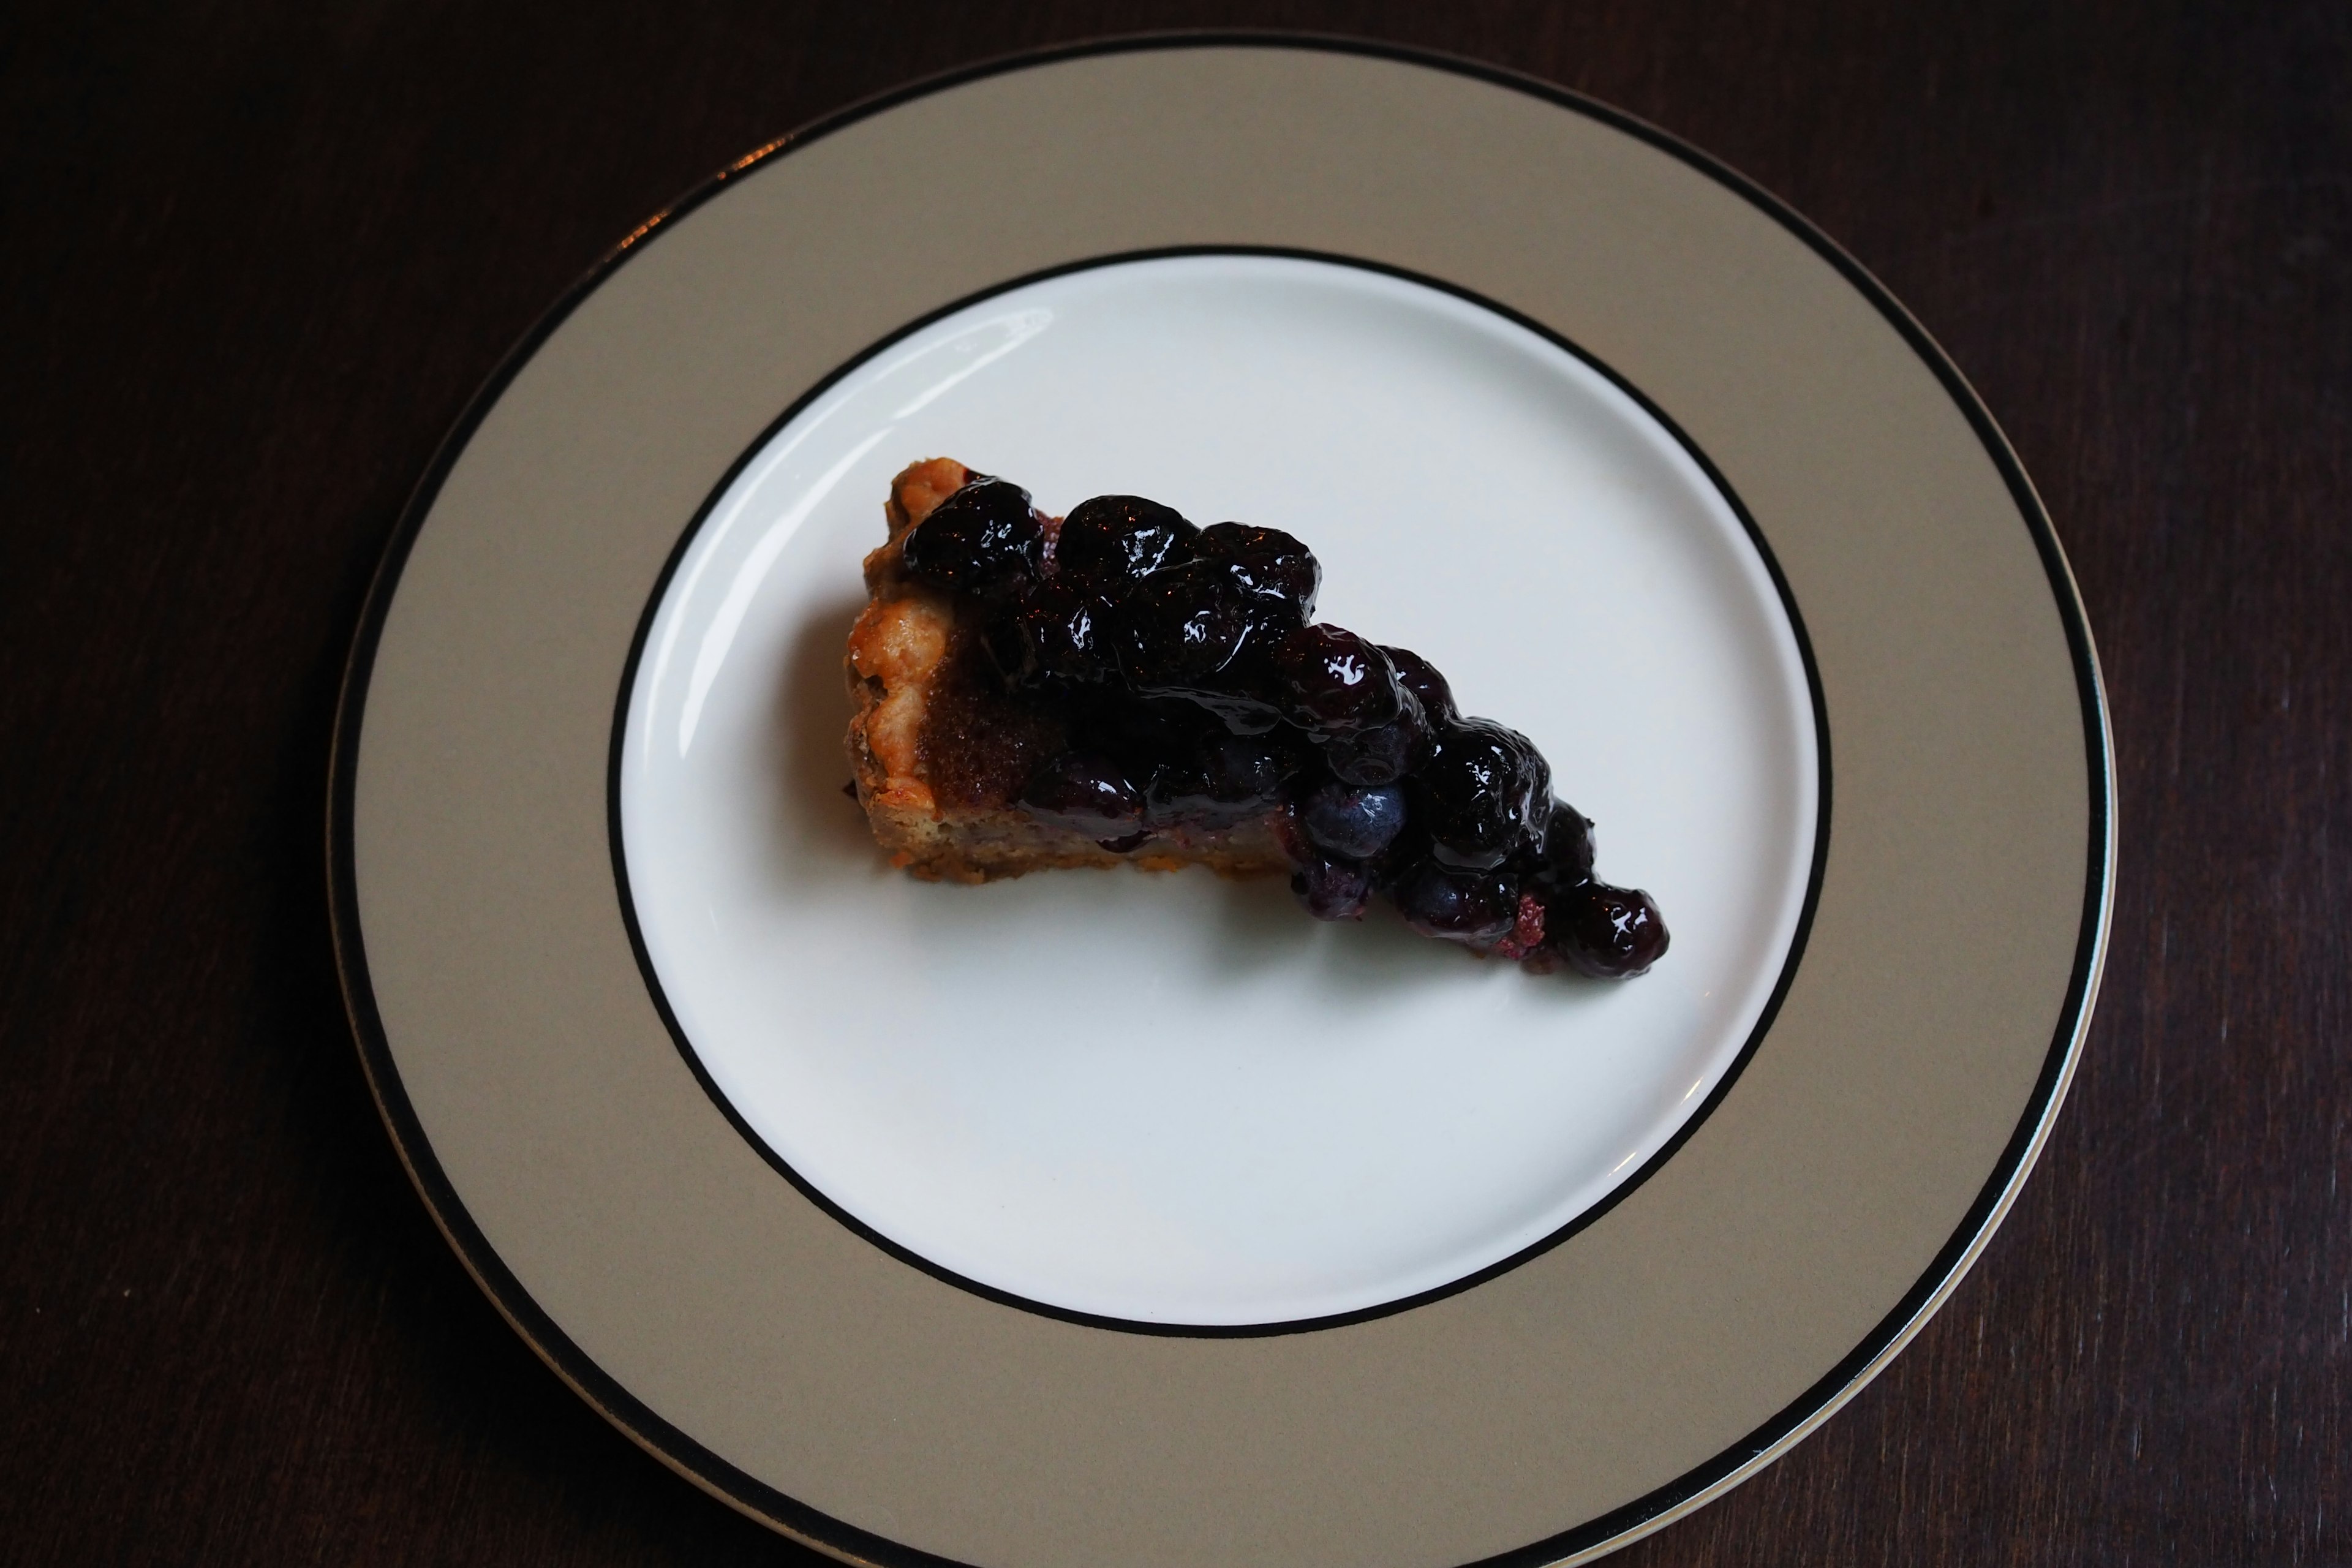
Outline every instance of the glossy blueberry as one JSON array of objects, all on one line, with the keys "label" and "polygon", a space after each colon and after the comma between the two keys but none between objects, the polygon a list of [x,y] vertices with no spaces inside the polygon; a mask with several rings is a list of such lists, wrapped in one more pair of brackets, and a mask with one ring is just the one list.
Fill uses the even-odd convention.
[{"label": "glossy blueberry", "polygon": [[1145,801],[1116,761],[1098,753],[1068,751],[1055,757],[1036,770],[1022,792],[1019,805],[1040,822],[1080,833],[1100,841],[1121,840],[1139,832],[1143,825]]},{"label": "glossy blueberry", "polygon": [[1100,625],[1108,606],[1102,599],[1064,581],[1051,580],[1034,585],[1007,617],[991,626],[984,634],[988,649],[1009,681],[1021,685],[1045,678],[1081,681],[1100,679],[1109,671],[1109,660],[1101,645]]},{"label": "glossy blueberry", "polygon": [[1286,716],[1301,726],[1323,733],[1355,733],[1392,723],[1402,714],[1408,697],[1385,653],[1356,634],[1332,625],[1319,624],[1291,628],[1272,645],[1270,658],[1279,686]]},{"label": "glossy blueberry", "polygon": [[1592,881],[1592,824],[1550,794],[1549,768],[1526,738],[1490,721],[1461,717],[1445,678],[1411,649],[1379,647],[1336,626],[1309,624],[1321,568],[1291,534],[1230,522],[1198,531],[1172,510],[1137,497],[1098,496],[1073,510],[1050,550],[1024,491],[978,475],[905,540],[908,572],[956,591],[986,654],[1067,747],[1028,778],[1019,803],[1037,817],[1124,853],[1164,832],[1266,823],[1281,846],[1297,898],[1318,919],[1359,919],[1375,889],[1393,902],[1414,930],[1547,970],[1564,967],[1596,977],[1641,973],[1666,950],[1667,931],[1648,895]]},{"label": "glossy blueberry", "polygon": [[1518,889],[1514,879],[1500,871],[1460,868],[1423,860],[1406,870],[1387,890],[1402,915],[1414,931],[1428,936],[1485,948],[1510,935],[1517,922]]},{"label": "glossy blueberry", "polygon": [[972,479],[940,503],[927,518],[904,536],[902,549],[905,570],[917,580],[985,598],[1005,598],[1016,595],[1038,576],[1045,544],[1043,522],[1031,507],[1030,493],[1006,480],[982,476]]},{"label": "glossy blueberry", "polygon": [[1321,752],[1330,772],[1342,781],[1360,785],[1376,785],[1392,783],[1407,775],[1427,752],[1432,734],[1417,702],[1408,700],[1398,720],[1372,730],[1328,736],[1321,739]]},{"label": "glossy blueberry", "polygon": [[1278,801],[1286,782],[1298,772],[1299,763],[1295,751],[1272,739],[1229,735],[1219,739],[1209,748],[1205,761],[1211,795],[1221,802],[1267,807]]},{"label": "glossy blueberry", "polygon": [[1211,827],[1226,826],[1260,815],[1279,803],[1286,782],[1297,766],[1286,751],[1265,738],[1219,734],[1181,754],[1160,762],[1151,769],[1146,791],[1147,820],[1156,826],[1187,823]]},{"label": "glossy blueberry", "polygon": [[1469,868],[1493,868],[1515,852],[1538,843],[1548,821],[1549,768],[1527,738],[1490,721],[1471,719],[1441,728],[1410,784],[1413,813],[1431,836],[1433,858],[1444,864]]},{"label": "glossy blueberry", "polygon": [[1407,814],[1403,789],[1394,784],[1367,788],[1333,781],[1318,787],[1298,804],[1298,819],[1308,839],[1327,851],[1354,860],[1369,860],[1388,847],[1405,826]]},{"label": "glossy blueberry", "polygon": [[1557,955],[1569,967],[1589,977],[1615,979],[1642,974],[1667,950],[1670,937],[1654,902],[1645,891],[1590,882],[1555,896],[1549,903],[1543,952]]},{"label": "glossy blueberry", "polygon": [[1321,580],[1321,566],[1306,544],[1283,531],[1228,521],[1204,528],[1192,543],[1196,557],[1227,563],[1245,594],[1286,606],[1294,624],[1306,622],[1311,616]]},{"label": "glossy blueberry", "polygon": [[1105,640],[1121,675],[1136,689],[1183,690],[1207,688],[1237,659],[1254,637],[1265,642],[1279,628],[1278,611],[1243,590],[1224,562],[1196,561],[1149,574],[1136,584],[1106,617]]},{"label": "glossy blueberry", "polygon": [[1541,839],[1529,858],[1531,873],[1549,889],[1568,889],[1591,880],[1594,858],[1593,824],[1572,807],[1554,796]]},{"label": "glossy blueberry", "polygon": [[1290,880],[1291,889],[1309,914],[1323,921],[1347,921],[1360,920],[1372,894],[1372,882],[1363,868],[1341,859],[1314,855],[1295,868]]},{"label": "glossy blueberry", "polygon": [[1425,659],[1407,648],[1383,646],[1381,649],[1389,658],[1403,687],[1413,695],[1432,725],[1440,726],[1459,721],[1460,715],[1445,677]]},{"label": "glossy blueberry", "polygon": [[[1429,842],[1426,834],[1412,822],[1408,809],[1407,824],[1385,849],[1366,862],[1377,889],[1392,896],[1398,885],[1430,861]],[[1298,830],[1301,842],[1305,842],[1303,827]]]},{"label": "glossy blueberry", "polygon": [[1192,542],[1201,531],[1172,509],[1139,497],[1107,494],[1082,501],[1068,513],[1060,530],[1055,550],[1055,572],[1076,583],[1108,592],[1118,591],[1134,579],[1190,557]]},{"label": "glossy blueberry", "polygon": [[1223,808],[1211,797],[1205,774],[1196,763],[1189,760],[1159,762],[1151,767],[1144,792],[1146,826],[1163,829],[1181,824],[1209,826],[1231,826]]}]

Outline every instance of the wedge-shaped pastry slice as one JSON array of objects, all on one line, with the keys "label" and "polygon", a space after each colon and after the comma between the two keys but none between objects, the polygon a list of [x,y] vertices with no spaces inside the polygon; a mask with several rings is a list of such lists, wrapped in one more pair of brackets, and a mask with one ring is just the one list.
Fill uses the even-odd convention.
[{"label": "wedge-shaped pastry slice", "polygon": [[845,671],[855,710],[846,742],[859,800],[892,862],[924,879],[979,881],[1048,868],[1204,865],[1226,876],[1286,873],[1305,909],[1320,919],[1357,919],[1381,896],[1418,931],[1543,969],[1615,978],[1642,973],[1666,950],[1667,931],[1648,894],[1593,879],[1591,823],[1552,795],[1549,766],[1525,737],[1489,721],[1461,716],[1444,677],[1416,655],[1311,619],[1322,570],[1310,551],[1286,531],[1227,522],[1200,529],[1171,509],[1135,496],[1097,496],[1058,519],[1038,513],[1019,486],[938,458],[903,470],[886,506],[889,537],[864,563],[870,601],[849,637]]}]

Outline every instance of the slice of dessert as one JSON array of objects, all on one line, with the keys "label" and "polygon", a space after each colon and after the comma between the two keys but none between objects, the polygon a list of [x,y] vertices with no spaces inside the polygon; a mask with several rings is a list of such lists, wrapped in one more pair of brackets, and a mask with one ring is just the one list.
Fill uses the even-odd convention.
[{"label": "slice of dessert", "polygon": [[1134,496],[1097,496],[1058,519],[1039,514],[1018,486],[940,458],[911,465],[892,482],[887,542],[864,563],[870,601],[849,637],[845,671],[855,710],[846,742],[859,800],[892,862],[924,879],[978,881],[1054,867],[1204,865],[1229,876],[1285,872],[1308,912],[1328,920],[1359,919],[1377,893],[1419,931],[1544,969],[1616,978],[1642,973],[1665,951],[1668,934],[1649,895],[1593,879],[1591,823],[1551,795],[1549,764],[1521,734],[1458,712],[1445,679],[1422,658],[1311,619],[1322,570],[1310,551],[1286,531],[1227,522],[1200,529],[1171,509]]}]

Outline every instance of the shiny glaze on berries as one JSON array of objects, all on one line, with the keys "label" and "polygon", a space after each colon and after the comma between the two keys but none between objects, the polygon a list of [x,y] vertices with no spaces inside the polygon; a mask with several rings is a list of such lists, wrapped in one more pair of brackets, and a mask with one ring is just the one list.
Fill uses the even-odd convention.
[{"label": "shiny glaze on berries", "polygon": [[1465,719],[1445,726],[1434,736],[1428,756],[1411,777],[1414,812],[1430,835],[1433,857],[1442,863],[1475,870],[1496,868],[1515,852],[1538,846],[1548,821],[1550,805],[1549,766],[1526,737],[1485,719]]},{"label": "shiny glaze on berries", "polygon": [[1395,784],[1374,787],[1354,786],[1334,779],[1307,794],[1298,806],[1299,824],[1310,841],[1328,853],[1365,862],[1382,853],[1404,828],[1408,814],[1403,790]]},{"label": "shiny glaze on berries", "polygon": [[1409,698],[1385,652],[1353,633],[1333,626],[1317,624],[1292,628],[1276,640],[1270,649],[1285,717],[1311,731],[1349,735],[1395,723],[1402,715]]},{"label": "shiny glaze on berries", "polygon": [[1374,897],[1385,898],[1414,931],[1547,971],[1616,979],[1643,973],[1667,951],[1668,932],[1650,895],[1594,879],[1592,822],[1552,795],[1550,766],[1523,734],[1461,712],[1446,679],[1421,656],[1312,619],[1322,571],[1310,550],[1285,531],[1227,521],[1199,529],[1171,509],[1137,496],[1096,496],[1056,524],[1034,512],[1026,490],[977,474],[904,536],[908,575],[956,595],[958,628],[926,718],[925,745],[943,802],[1018,809],[1125,855],[1164,836],[1266,819],[1292,868],[1292,891],[1318,920],[1360,920]]},{"label": "shiny glaze on berries", "polygon": [[1113,495],[1091,498],[1072,510],[1058,531],[1054,554],[1055,574],[1073,584],[1113,594],[1139,577],[1188,558],[1199,530],[1173,510],[1140,497]]},{"label": "shiny glaze on berries", "polygon": [[1310,619],[1321,582],[1321,566],[1305,544],[1285,531],[1228,521],[1206,527],[1192,542],[1196,557],[1225,564],[1234,583],[1250,596],[1280,608],[1285,618],[1297,625]]},{"label": "shiny glaze on berries", "polygon": [[1041,821],[1084,834],[1099,841],[1128,838],[1142,827],[1144,814],[1144,797],[1117,762],[1098,753],[1068,751],[1047,761],[1027,780],[1017,803]]},{"label": "shiny glaze on berries", "polygon": [[936,507],[904,540],[902,553],[906,572],[919,581],[985,599],[1014,597],[1039,579],[1045,564],[1046,535],[1043,519],[1033,510],[1029,492],[1008,481],[986,476],[976,476]]},{"label": "shiny glaze on berries", "polygon": [[1654,901],[1646,892],[1590,882],[1553,900],[1548,909],[1547,937],[1540,951],[1555,954],[1570,969],[1591,978],[1622,979],[1645,973],[1668,948],[1668,934]]},{"label": "shiny glaze on berries", "polygon": [[1423,935],[1484,947],[1507,937],[1517,923],[1520,897],[1516,879],[1502,871],[1449,867],[1432,859],[1412,866],[1391,886],[1391,896],[1409,925]]},{"label": "shiny glaze on berries", "polygon": [[1360,866],[1342,859],[1311,854],[1296,865],[1291,877],[1291,890],[1309,914],[1323,921],[1360,921],[1373,896],[1372,879]]}]

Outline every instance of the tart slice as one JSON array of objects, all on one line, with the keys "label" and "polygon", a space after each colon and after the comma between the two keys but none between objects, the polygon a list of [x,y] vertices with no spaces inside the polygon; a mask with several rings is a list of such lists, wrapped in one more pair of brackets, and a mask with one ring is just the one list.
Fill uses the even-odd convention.
[{"label": "tart slice", "polygon": [[1650,896],[1592,878],[1592,824],[1551,794],[1549,766],[1526,737],[1489,721],[1461,716],[1443,675],[1416,655],[1311,619],[1322,570],[1310,551],[1287,532],[1228,521],[1200,529],[1171,509],[1135,496],[1097,496],[1058,519],[1039,513],[1018,485],[935,458],[900,472],[886,506],[889,537],[864,563],[870,600],[849,637],[845,671],[854,710],[846,742],[859,801],[891,861],[919,878],[975,882],[1049,868],[1203,865],[1229,876],[1285,873],[1307,912],[1327,920],[1359,919],[1378,895],[1420,932],[1547,970],[1616,978],[1643,973],[1667,948],[1667,931]]}]

